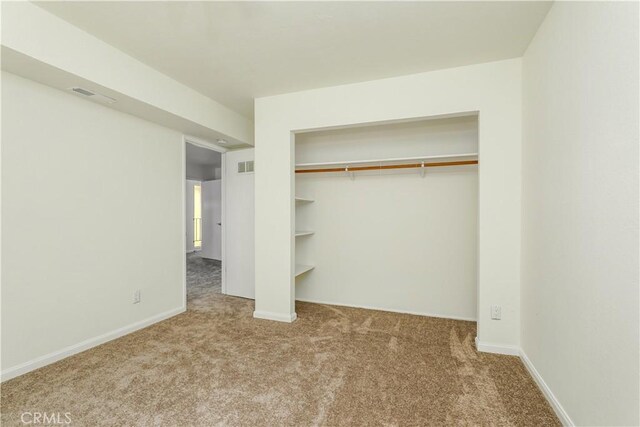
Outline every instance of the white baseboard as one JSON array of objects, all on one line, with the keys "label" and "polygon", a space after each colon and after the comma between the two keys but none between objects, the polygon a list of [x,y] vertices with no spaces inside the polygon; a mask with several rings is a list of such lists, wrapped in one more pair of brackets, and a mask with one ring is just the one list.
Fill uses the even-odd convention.
[{"label": "white baseboard", "polygon": [[480,342],[476,336],[476,347],[478,351],[484,352],[519,356],[527,370],[553,409],[560,421],[564,426],[573,427],[575,425],[556,397],[547,385],[533,364],[523,351],[518,346],[484,343]]},{"label": "white baseboard", "polygon": [[524,351],[520,350],[520,357],[523,363],[551,406],[561,422],[565,426],[576,426],[553,393],[547,385],[535,367],[527,356]]},{"label": "white baseboard", "polygon": [[186,307],[180,307],[175,309],[162,313],[132,324],[70,346],[7,369],[0,373],[0,383],[53,363],[115,339],[162,321],[186,311]]},{"label": "white baseboard", "polygon": [[476,349],[481,352],[485,352],[490,353],[516,356],[520,356],[520,350],[518,346],[503,344],[499,344],[480,342],[477,336],[475,339]]},{"label": "white baseboard", "polygon": [[295,312],[290,314],[286,314],[270,312],[260,311],[254,311],[253,317],[259,319],[271,320],[275,321],[291,323],[297,319],[297,315]]},{"label": "white baseboard", "polygon": [[437,314],[433,313],[419,312],[404,310],[392,309],[386,308],[361,305],[350,304],[331,302],[296,298],[296,301],[328,305],[340,306],[345,307],[366,309],[406,314],[416,315],[420,316],[440,318],[475,322],[478,320],[475,318],[471,318],[456,316]]}]

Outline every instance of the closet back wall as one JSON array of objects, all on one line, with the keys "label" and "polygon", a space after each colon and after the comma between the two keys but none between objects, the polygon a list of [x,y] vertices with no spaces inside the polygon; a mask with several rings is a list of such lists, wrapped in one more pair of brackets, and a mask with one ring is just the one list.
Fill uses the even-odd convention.
[{"label": "closet back wall", "polygon": [[[476,320],[477,292],[477,233],[478,179],[476,166],[455,167],[428,168],[423,179],[418,170],[356,173],[354,181],[342,173],[297,174],[296,179],[296,194],[312,198],[316,201],[296,210],[296,229],[316,231],[313,236],[296,238],[296,261],[314,265],[316,269],[296,279],[296,300],[356,306],[470,320]],[[296,163],[392,158],[478,152],[477,116],[306,133],[296,135]]]}]

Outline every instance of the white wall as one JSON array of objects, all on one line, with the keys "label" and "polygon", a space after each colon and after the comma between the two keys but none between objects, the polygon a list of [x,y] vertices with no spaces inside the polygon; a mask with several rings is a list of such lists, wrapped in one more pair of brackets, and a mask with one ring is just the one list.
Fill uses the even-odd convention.
[{"label": "white wall", "polygon": [[[520,233],[521,111],[521,60],[509,60],[368,82],[256,99],[256,311],[260,316],[283,320],[295,318],[294,245],[294,151],[292,131],[443,115],[479,111],[479,219],[478,268],[479,290],[478,312],[480,348],[488,348],[484,344],[493,344],[498,351],[514,352],[519,342]],[[502,321],[490,320],[490,306],[494,304],[502,306]]]},{"label": "white wall", "polygon": [[524,95],[522,303],[522,349],[568,416],[577,425],[639,425],[639,397],[638,164],[638,48],[638,3],[595,2],[591,3],[556,2],[527,51],[523,61]]},{"label": "white wall", "polygon": [[[365,307],[471,320],[476,320],[477,298],[477,225],[478,183],[476,166],[429,168],[422,178],[418,170],[358,172],[352,181],[344,173],[296,174],[296,194],[315,199],[313,203],[298,205],[296,211],[296,229],[313,230],[316,234],[296,238],[296,263],[316,265],[315,270],[296,278],[296,299],[300,300]],[[477,152],[477,116],[421,121],[381,126],[371,126],[300,134],[296,136],[296,158],[298,163],[391,158]]]},{"label": "white wall", "polygon": [[[184,196],[181,134],[19,77],[2,72],[2,373],[6,378],[145,324],[184,310],[183,291],[184,266],[182,205]],[[135,289],[141,289],[141,303],[132,304]]]},{"label": "white wall", "polygon": [[386,158],[465,153],[476,153],[478,149],[478,118],[475,114],[461,117],[444,118],[433,120],[420,120],[380,125],[360,126],[321,131],[298,133],[295,140],[295,163],[304,163],[342,161],[349,161]]},{"label": "white wall", "polygon": [[190,164],[187,161],[187,171],[186,176],[188,180],[199,181],[220,180],[222,176],[222,171],[220,167],[213,167],[208,165]]},{"label": "white wall", "polygon": [[193,223],[194,215],[194,185],[200,185],[200,181],[191,180],[187,179],[185,183],[185,192],[186,196],[185,203],[185,216],[186,238],[186,252],[192,252],[195,250],[194,241],[194,227]]}]

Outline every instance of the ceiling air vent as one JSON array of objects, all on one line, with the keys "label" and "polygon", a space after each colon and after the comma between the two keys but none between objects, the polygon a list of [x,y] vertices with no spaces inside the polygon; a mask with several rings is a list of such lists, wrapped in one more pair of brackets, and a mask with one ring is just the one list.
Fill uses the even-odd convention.
[{"label": "ceiling air vent", "polygon": [[72,90],[77,93],[79,93],[86,96],[93,96],[96,94],[94,93],[89,91],[78,87],[73,87]]},{"label": "ceiling air vent", "polygon": [[98,93],[93,92],[89,90],[79,87],[73,87],[69,89],[78,94],[95,99],[93,100],[109,103],[115,103],[116,101],[115,99]]}]

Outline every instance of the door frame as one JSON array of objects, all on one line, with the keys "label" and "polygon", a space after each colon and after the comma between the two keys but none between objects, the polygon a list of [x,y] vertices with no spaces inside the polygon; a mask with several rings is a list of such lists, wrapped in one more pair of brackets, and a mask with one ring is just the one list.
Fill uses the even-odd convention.
[{"label": "door frame", "polygon": [[226,275],[225,270],[226,248],[225,216],[226,200],[226,188],[224,179],[226,168],[226,158],[225,154],[228,149],[211,142],[195,137],[187,135],[182,135],[182,172],[181,177],[182,199],[182,224],[181,228],[182,232],[182,252],[183,302],[183,306],[186,311],[187,305],[187,282],[186,277],[187,273],[186,262],[186,253],[187,245],[186,236],[187,232],[186,227],[186,147],[189,144],[221,153],[221,235],[222,257],[221,282],[221,292],[226,295]]}]

